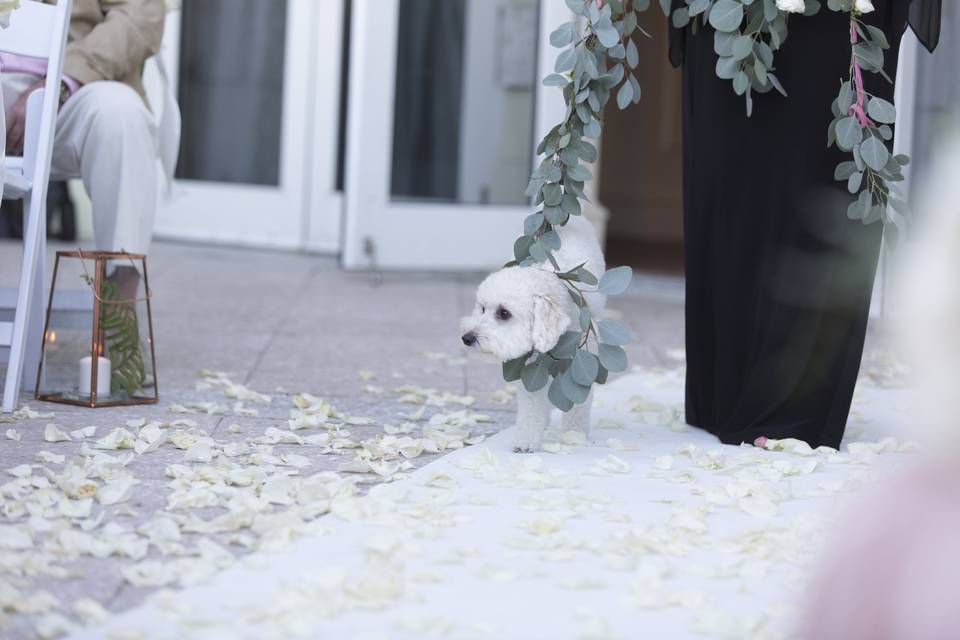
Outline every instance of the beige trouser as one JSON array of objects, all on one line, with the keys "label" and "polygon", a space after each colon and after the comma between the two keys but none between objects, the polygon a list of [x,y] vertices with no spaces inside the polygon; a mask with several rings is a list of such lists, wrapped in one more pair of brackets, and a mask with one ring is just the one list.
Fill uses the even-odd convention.
[{"label": "beige trouser", "polygon": [[[92,202],[94,234],[97,249],[138,253],[148,253],[157,204],[157,131],[154,117],[136,92],[120,82],[99,81],[81,87],[60,109],[56,130],[51,173],[53,179],[81,178]],[[36,80],[35,76],[19,73],[1,74],[4,105],[7,112],[26,87]]]}]

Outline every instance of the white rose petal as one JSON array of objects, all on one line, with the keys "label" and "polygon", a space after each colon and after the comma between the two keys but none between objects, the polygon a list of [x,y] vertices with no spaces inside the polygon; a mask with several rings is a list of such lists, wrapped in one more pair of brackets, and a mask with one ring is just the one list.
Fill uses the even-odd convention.
[{"label": "white rose petal", "polygon": [[91,426],[84,427],[70,432],[71,438],[80,440],[86,438],[94,436],[98,428],[97,426]]},{"label": "white rose petal", "polygon": [[133,477],[121,477],[99,488],[96,494],[98,502],[103,505],[111,505],[128,500],[132,495],[134,487],[141,483]]},{"label": "white rose petal", "polygon": [[44,440],[49,443],[64,442],[70,441],[72,440],[71,436],[52,423],[48,423],[45,428],[44,433]]},{"label": "white rose petal", "polygon": [[654,458],[653,466],[658,469],[663,470],[669,470],[673,467],[674,457],[670,455],[662,455]]},{"label": "white rose petal", "polygon": [[37,451],[36,458],[39,463],[62,464],[65,462],[65,455],[57,454],[44,450]]},{"label": "white rose petal", "polygon": [[123,428],[116,428],[105,436],[97,440],[94,444],[95,449],[111,450],[130,449],[134,448],[135,439],[132,433]]},{"label": "white rose petal", "polygon": [[801,13],[805,11],[805,4],[804,0],[777,0],[776,5],[779,10],[792,13]]},{"label": "white rose petal", "polygon": [[871,0],[855,0],[854,7],[856,11],[862,14],[869,13],[875,10]]},{"label": "white rose petal", "polygon": [[109,612],[98,602],[89,598],[82,598],[74,602],[73,607],[74,612],[86,625],[91,625],[103,622],[109,617]]}]

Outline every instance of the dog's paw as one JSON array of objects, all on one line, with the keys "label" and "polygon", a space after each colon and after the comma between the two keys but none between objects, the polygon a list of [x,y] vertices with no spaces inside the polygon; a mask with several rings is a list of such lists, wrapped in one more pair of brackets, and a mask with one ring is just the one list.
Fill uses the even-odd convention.
[{"label": "dog's paw", "polygon": [[534,453],[540,450],[541,442],[527,439],[516,439],[513,444],[513,453]]}]

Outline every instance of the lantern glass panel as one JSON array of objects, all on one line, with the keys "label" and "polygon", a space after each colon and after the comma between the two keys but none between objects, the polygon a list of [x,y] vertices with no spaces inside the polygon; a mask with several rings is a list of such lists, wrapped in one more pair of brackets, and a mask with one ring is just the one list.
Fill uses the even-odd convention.
[{"label": "lantern glass panel", "polygon": [[145,259],[140,255],[100,252],[58,252],[46,326],[36,395],[39,399],[91,406],[152,403],[157,401],[157,390],[149,293]]}]

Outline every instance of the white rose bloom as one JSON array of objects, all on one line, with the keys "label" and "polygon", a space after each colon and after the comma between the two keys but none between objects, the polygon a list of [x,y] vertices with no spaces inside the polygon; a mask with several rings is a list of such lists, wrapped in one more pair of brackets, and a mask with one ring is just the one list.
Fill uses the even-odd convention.
[{"label": "white rose bloom", "polygon": [[875,10],[871,0],[855,0],[854,5],[855,10],[862,14],[869,13]]},{"label": "white rose bloom", "polygon": [[776,0],[776,5],[779,10],[794,13],[801,13],[805,11],[805,4],[804,0]]}]

